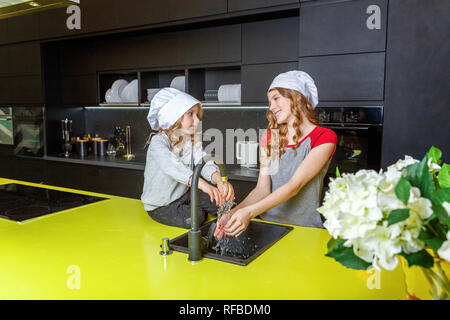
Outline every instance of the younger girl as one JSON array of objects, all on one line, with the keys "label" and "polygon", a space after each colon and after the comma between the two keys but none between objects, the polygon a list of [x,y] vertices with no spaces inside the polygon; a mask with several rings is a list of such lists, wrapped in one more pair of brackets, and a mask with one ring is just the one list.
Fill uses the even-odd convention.
[{"label": "younger girl", "polygon": [[218,224],[215,234],[219,238],[225,235],[236,236],[240,235],[248,226],[250,219],[259,216],[263,219],[282,223],[323,228],[321,217],[317,210],[319,204],[323,180],[326,173],[337,142],[337,135],[331,130],[317,126],[317,122],[313,110],[318,103],[317,89],[312,78],[307,73],[300,71],[290,71],[279,75],[273,80],[267,94],[269,102],[267,117],[269,121],[268,130],[261,143],[260,173],[256,187],[251,192],[240,204],[231,211],[231,218],[226,222],[226,215]]},{"label": "younger girl", "polygon": [[[152,129],[158,132],[150,134],[144,176],[144,185],[141,200],[150,217],[158,222],[168,225],[186,228],[190,228],[190,194],[189,189],[192,178],[193,166],[201,161],[204,154],[201,148],[201,141],[194,143],[195,131],[203,115],[203,111],[199,101],[185,93],[173,88],[163,88],[153,97],[147,119]],[[205,220],[208,213],[216,214],[218,207],[223,204],[225,199],[230,200],[234,198],[234,189],[228,182],[222,182],[220,172],[218,168],[213,161],[207,161],[202,170],[198,185],[199,189],[199,223],[202,224]],[[217,188],[207,182],[215,183]]]}]

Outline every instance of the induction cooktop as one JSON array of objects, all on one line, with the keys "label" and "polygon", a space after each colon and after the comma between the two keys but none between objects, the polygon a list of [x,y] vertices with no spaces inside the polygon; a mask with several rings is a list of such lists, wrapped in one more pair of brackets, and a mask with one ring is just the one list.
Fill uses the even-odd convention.
[{"label": "induction cooktop", "polygon": [[45,188],[35,187],[11,183],[13,184],[0,185],[0,218],[21,222],[33,218],[93,203],[108,199],[99,197],[92,196],[68,192],[59,191]]}]

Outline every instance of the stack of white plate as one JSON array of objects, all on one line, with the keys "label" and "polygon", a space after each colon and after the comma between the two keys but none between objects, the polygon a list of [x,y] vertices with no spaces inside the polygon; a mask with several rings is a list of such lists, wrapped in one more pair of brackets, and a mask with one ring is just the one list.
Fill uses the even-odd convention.
[{"label": "stack of white plate", "polygon": [[173,79],[171,82],[170,87],[173,88],[177,89],[183,92],[185,92],[185,76],[178,76],[174,78]]},{"label": "stack of white plate", "polygon": [[138,89],[138,80],[136,79],[134,80],[133,80],[125,86],[121,92],[120,96],[122,100],[122,102],[127,103],[138,103],[138,96],[139,98]]},{"label": "stack of white plate", "polygon": [[218,101],[221,102],[236,102],[240,103],[241,101],[241,84],[230,84],[228,85],[221,85],[218,90]]},{"label": "stack of white plate", "polygon": [[151,89],[147,89],[147,98],[149,103],[151,103],[151,101],[158,91],[162,89],[158,88],[149,88]]},{"label": "stack of white plate", "polygon": [[113,83],[111,88],[107,90],[106,94],[105,95],[105,99],[107,103],[119,103],[123,102],[121,96],[121,94],[128,83],[126,80],[122,79],[118,79]]}]

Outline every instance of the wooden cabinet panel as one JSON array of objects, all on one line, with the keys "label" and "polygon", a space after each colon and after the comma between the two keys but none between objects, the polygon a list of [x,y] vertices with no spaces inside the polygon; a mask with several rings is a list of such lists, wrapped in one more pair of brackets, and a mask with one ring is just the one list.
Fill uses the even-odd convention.
[{"label": "wooden cabinet panel", "polygon": [[0,77],[8,76],[9,63],[8,52],[8,47],[6,46],[0,46]]},{"label": "wooden cabinet panel", "polygon": [[7,42],[7,20],[0,20],[0,44],[8,43]]},{"label": "wooden cabinet panel", "polygon": [[37,13],[33,13],[7,19],[7,39],[9,43],[13,42],[17,42],[34,40],[38,39],[39,35],[39,16]]},{"label": "wooden cabinet panel", "polygon": [[167,0],[154,0],[150,1],[146,0],[133,0],[131,6],[129,1],[117,0],[115,2],[115,6],[117,22],[117,27],[125,28],[128,27],[164,22],[169,20],[169,7],[167,4]]},{"label": "wooden cabinet panel", "polygon": [[210,28],[190,30],[185,32],[183,40],[185,53],[185,63],[187,64],[220,63],[221,62],[236,62],[241,60],[241,25],[232,25],[230,26],[226,26]]},{"label": "wooden cabinet panel", "polygon": [[242,80],[242,103],[254,102],[267,104],[267,91],[274,78],[280,73],[292,70],[296,70],[298,65],[297,62],[290,62],[288,63],[275,63],[269,64],[247,65],[242,65],[242,72],[241,76]]},{"label": "wooden cabinet panel", "polygon": [[[300,14],[300,56],[308,56],[332,54],[354,53],[367,52],[384,51],[386,39],[387,0],[363,0],[361,1],[351,1],[335,3],[309,2],[301,7]],[[372,14],[367,14],[367,8],[373,5],[380,7],[380,29],[369,29],[367,25],[367,21]]]},{"label": "wooden cabinet panel", "polygon": [[9,103],[12,101],[11,100],[10,79],[6,77],[0,77],[0,103],[3,104]]},{"label": "wooden cabinet panel", "polygon": [[300,2],[297,0],[228,0],[228,11],[230,12],[250,9],[254,9],[267,7],[297,3]]},{"label": "wooden cabinet panel", "polygon": [[91,75],[73,76],[63,76],[62,85],[62,95],[63,103],[68,104],[88,104],[95,105],[97,104],[96,89],[96,74]]},{"label": "wooden cabinet panel", "polygon": [[62,44],[60,53],[61,61],[61,71],[63,75],[75,75],[92,74],[96,72],[96,66],[95,51],[94,42],[90,41],[72,41],[63,46]]},{"label": "wooden cabinet panel", "polygon": [[138,42],[138,38],[135,37],[131,38],[107,39],[96,42],[95,56],[96,54],[96,67],[97,71],[115,70],[122,69],[130,69],[137,68],[137,64],[140,47],[140,43]]},{"label": "wooden cabinet panel", "polygon": [[298,68],[308,73],[314,80],[318,89],[319,101],[338,101],[361,100],[384,100],[384,75],[385,53],[370,53],[364,54],[329,56],[300,58]]},{"label": "wooden cabinet panel", "polygon": [[177,20],[189,18],[207,16],[216,14],[227,13],[227,0],[191,0],[187,1],[183,0],[169,0],[167,1],[169,8],[169,20]]},{"label": "wooden cabinet panel", "polygon": [[[81,32],[93,32],[109,30],[117,28],[117,22],[116,15],[120,14],[116,10],[117,1],[105,0],[97,0],[93,1],[80,1],[81,17]],[[127,4],[131,7],[131,2],[128,1]]]},{"label": "wooden cabinet panel", "polygon": [[74,29],[69,31],[66,24],[67,20],[71,15],[66,13],[67,7],[62,7],[64,8],[59,8],[41,12],[37,14],[39,14],[39,34],[41,39],[73,35],[75,35],[83,33],[85,28],[83,12],[81,12],[81,30]]},{"label": "wooden cabinet panel", "polygon": [[31,76],[9,77],[11,94],[11,99],[13,103],[43,103],[42,80],[40,75],[35,75]]},{"label": "wooden cabinet panel", "polygon": [[30,75],[37,75],[41,74],[41,63],[40,42],[29,42],[22,44],[12,45],[8,47],[9,65],[9,76]]},{"label": "wooden cabinet panel", "polygon": [[242,60],[243,64],[293,61],[297,60],[298,54],[298,34],[299,26],[298,17],[276,19],[242,24]]},{"label": "wooden cabinet panel", "polygon": [[142,37],[138,40],[140,44],[138,51],[137,49],[138,61],[138,65],[140,68],[174,66],[175,65],[183,65],[185,62],[185,54],[184,56],[185,49],[183,37],[184,33],[182,32],[169,32],[171,33],[156,34]]}]

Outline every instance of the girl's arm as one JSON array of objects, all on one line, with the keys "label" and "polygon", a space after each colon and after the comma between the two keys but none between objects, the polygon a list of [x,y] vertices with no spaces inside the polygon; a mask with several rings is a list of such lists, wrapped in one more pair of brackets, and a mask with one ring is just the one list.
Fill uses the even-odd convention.
[{"label": "girl's arm", "polygon": [[310,152],[299,166],[290,180],[285,184],[259,201],[237,210],[230,219],[224,229],[227,235],[236,236],[240,235],[248,227],[249,220],[286,201],[297,194],[311,179],[317,175],[330,158],[334,150],[335,145],[332,143],[325,143],[314,148]]}]

